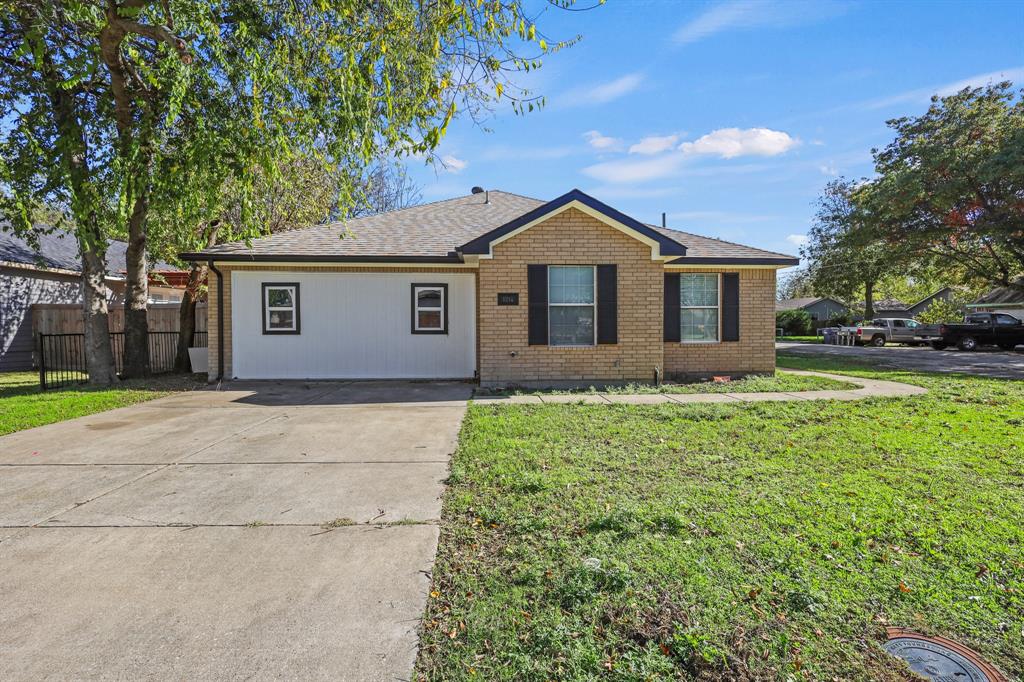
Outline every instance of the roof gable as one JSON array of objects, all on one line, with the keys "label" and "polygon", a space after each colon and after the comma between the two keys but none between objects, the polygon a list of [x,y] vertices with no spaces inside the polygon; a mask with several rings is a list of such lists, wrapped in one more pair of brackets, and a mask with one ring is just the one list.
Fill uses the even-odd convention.
[{"label": "roof gable", "polygon": [[483,258],[491,257],[493,246],[514,236],[545,220],[571,208],[575,208],[652,247],[652,260],[686,255],[686,247],[677,241],[597,200],[576,188],[569,192],[549,202],[543,204],[500,226],[463,244],[456,250],[467,255],[478,255]]}]

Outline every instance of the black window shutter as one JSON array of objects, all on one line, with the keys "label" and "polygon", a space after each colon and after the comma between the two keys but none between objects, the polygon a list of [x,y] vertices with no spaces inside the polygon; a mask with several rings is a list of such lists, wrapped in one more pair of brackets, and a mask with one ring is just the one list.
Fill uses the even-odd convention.
[{"label": "black window shutter", "polygon": [[617,344],[617,265],[613,264],[597,265],[597,344]]},{"label": "black window shutter", "polygon": [[528,268],[528,345],[548,345],[548,309],[547,266],[530,264]]},{"label": "black window shutter", "polygon": [[722,342],[739,341],[739,273],[722,273]]},{"label": "black window shutter", "polygon": [[664,273],[664,342],[677,342],[681,340],[680,317],[680,277],[678,273]]}]

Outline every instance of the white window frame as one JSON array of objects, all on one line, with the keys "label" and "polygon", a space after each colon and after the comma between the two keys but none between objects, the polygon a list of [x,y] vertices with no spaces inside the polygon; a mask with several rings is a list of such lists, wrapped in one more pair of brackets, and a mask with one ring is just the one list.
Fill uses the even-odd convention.
[{"label": "white window frame", "polygon": [[[680,343],[685,344],[714,344],[721,343],[722,331],[722,273],[683,272],[679,274],[681,278],[690,275],[699,275],[703,276],[714,275],[717,281],[716,289],[717,297],[717,302],[715,306],[684,306],[680,301]],[[683,338],[682,327],[682,310],[708,310],[713,309],[717,311],[717,322],[716,339],[712,340],[702,339],[694,339],[688,340]],[[681,291],[682,278],[680,281],[680,289]]]},{"label": "white window frame", "polygon": [[[300,334],[300,328],[299,287],[298,283],[279,283],[263,282],[262,286],[263,326],[263,334],[267,335],[274,334]],[[283,289],[290,290],[292,306],[270,306],[270,291]],[[292,323],[290,327],[270,327],[270,320],[271,314],[276,311],[288,311],[292,313]]]},{"label": "white window frame", "polygon": [[[591,348],[597,346],[597,331],[598,325],[596,265],[576,264],[563,264],[559,265],[548,265],[547,272],[548,326],[548,346],[560,348]],[[551,338],[550,309],[554,307],[584,307],[588,305],[593,308],[593,331],[591,343],[587,344],[561,344],[553,343]],[[592,272],[592,286],[593,298],[592,303],[551,303],[550,277],[552,268],[580,268],[582,267],[590,268]]]},{"label": "white window frame", "polygon": [[[412,284],[413,309],[412,332],[419,334],[448,334],[447,319],[447,284]],[[437,291],[440,295],[440,306],[421,306],[419,300],[419,293],[426,291]],[[421,326],[419,320],[419,312],[439,312],[440,326],[436,327]]]}]

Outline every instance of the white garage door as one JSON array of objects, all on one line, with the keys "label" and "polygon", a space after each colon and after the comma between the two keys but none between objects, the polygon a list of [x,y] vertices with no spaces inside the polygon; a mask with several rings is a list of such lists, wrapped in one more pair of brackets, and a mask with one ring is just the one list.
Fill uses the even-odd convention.
[{"label": "white garage door", "polygon": [[[421,378],[471,378],[475,369],[475,279],[473,273],[303,273],[284,271],[241,271],[231,273],[232,375],[241,379]],[[265,284],[298,284],[298,333],[264,333]],[[447,333],[413,333],[413,286],[446,284]],[[425,324],[434,324],[439,316],[432,310],[424,313]],[[289,310],[276,319],[290,320]],[[433,307],[438,299],[424,300]]]}]

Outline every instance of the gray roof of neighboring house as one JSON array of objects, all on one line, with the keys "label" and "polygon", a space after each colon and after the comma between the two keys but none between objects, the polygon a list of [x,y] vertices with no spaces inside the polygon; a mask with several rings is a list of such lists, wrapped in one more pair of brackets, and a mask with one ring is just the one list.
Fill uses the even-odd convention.
[{"label": "gray roof of neighboring house", "polygon": [[[264,260],[278,258],[282,260],[394,260],[399,259],[429,261],[458,260],[457,249],[468,242],[502,226],[547,203],[541,200],[492,189],[486,197],[481,193],[444,200],[361,218],[298,229],[252,240],[250,244],[235,242],[219,245],[197,253],[181,254],[186,259]],[[782,264],[795,264],[796,260],[790,256],[648,224],[652,229],[687,248],[686,255],[673,262],[700,264],[704,259],[719,262],[778,262]]]},{"label": "gray roof of neighboring house", "polygon": [[910,306],[898,299],[892,298],[877,300],[873,303],[873,307],[876,313],[880,311],[903,311],[909,309]]},{"label": "gray roof of neighboring house", "polygon": [[[7,226],[0,224],[0,261],[44,268],[80,272],[81,267],[77,241],[73,234],[60,230],[41,232],[38,236],[39,249],[32,247],[25,239],[11,232]],[[107,273],[124,273],[126,269],[126,242],[115,240],[108,240],[107,263]],[[181,269],[159,260],[151,267],[155,271],[177,271]]]},{"label": "gray roof of neighboring house", "polygon": [[[1024,293],[1021,289],[1010,287],[998,287],[986,293],[973,302],[971,306],[999,305],[1016,304],[1024,304]],[[1014,282],[1019,286],[1024,286],[1024,277],[1019,277]]]},{"label": "gray roof of neighboring house", "polygon": [[820,301],[825,300],[821,297],[802,297],[776,301],[775,307],[777,311],[802,309]]}]

